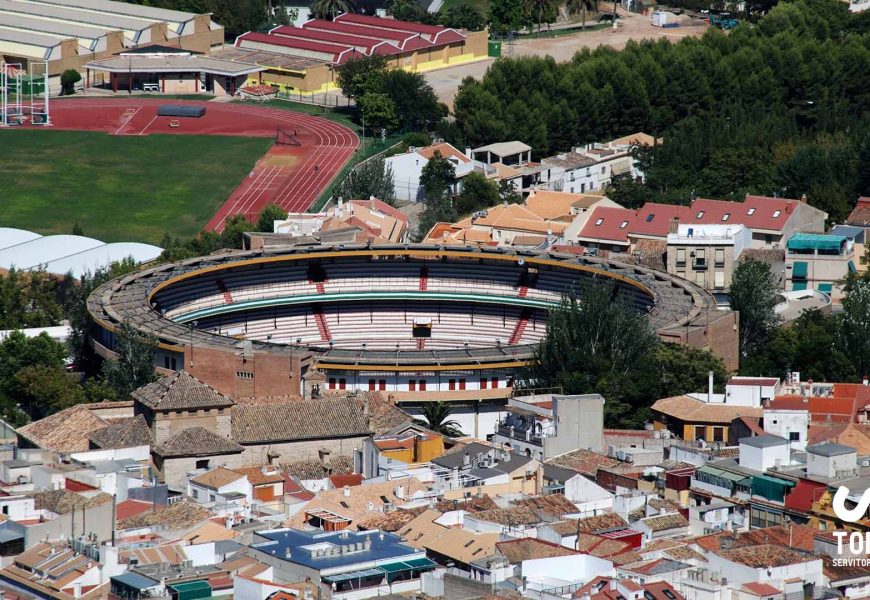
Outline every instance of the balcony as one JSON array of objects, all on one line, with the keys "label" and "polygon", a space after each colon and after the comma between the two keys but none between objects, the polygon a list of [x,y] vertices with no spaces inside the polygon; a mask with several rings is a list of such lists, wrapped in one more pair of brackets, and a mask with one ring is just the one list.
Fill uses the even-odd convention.
[{"label": "balcony", "polygon": [[706,271],[708,268],[708,264],[706,260],[700,259],[702,260],[697,260],[693,261],[692,266],[693,271]]},{"label": "balcony", "polygon": [[520,430],[500,424],[496,427],[496,435],[510,439],[524,442],[540,446],[543,444],[543,435],[534,435],[530,429],[524,430]]}]

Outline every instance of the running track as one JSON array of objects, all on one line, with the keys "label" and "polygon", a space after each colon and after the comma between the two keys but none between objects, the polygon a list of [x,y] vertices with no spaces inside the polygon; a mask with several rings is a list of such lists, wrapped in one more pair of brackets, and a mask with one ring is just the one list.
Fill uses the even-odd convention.
[{"label": "running track", "polygon": [[[90,99],[67,99],[56,101],[51,106],[53,129],[105,131],[114,135],[183,134],[212,135],[227,135],[275,138],[277,127],[297,134],[302,146],[273,146],[258,162],[249,175],[232,193],[206,225],[206,230],[223,231],[225,219],[230,215],[241,214],[254,219],[264,205],[274,203],[291,212],[305,212],[329,185],[358,146],[358,138],[350,129],[324,118],[281,109],[235,103],[202,102],[155,99],[94,98]],[[166,104],[181,104],[207,107],[205,117],[176,119],[156,116],[157,107]],[[169,127],[172,120],[179,121],[180,127]]]}]

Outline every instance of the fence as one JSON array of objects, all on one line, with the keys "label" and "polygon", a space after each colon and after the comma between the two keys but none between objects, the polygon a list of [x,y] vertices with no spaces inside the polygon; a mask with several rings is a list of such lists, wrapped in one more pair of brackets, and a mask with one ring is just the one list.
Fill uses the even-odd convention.
[{"label": "fence", "polygon": [[346,97],[339,91],[317,93],[315,94],[304,94],[300,92],[285,91],[281,91],[276,94],[278,99],[319,106],[334,108],[338,108],[351,107],[356,106],[354,100]]}]

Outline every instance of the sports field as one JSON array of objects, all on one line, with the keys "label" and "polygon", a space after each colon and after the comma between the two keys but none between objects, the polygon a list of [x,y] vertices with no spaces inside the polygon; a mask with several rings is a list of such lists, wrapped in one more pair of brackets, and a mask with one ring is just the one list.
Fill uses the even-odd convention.
[{"label": "sports field", "polygon": [[108,135],[102,132],[12,129],[0,132],[0,225],[29,229],[43,234],[68,233],[77,221],[86,235],[105,241],[137,241],[158,244],[166,233],[175,236],[193,236],[204,226],[272,144],[273,139],[207,135]]}]

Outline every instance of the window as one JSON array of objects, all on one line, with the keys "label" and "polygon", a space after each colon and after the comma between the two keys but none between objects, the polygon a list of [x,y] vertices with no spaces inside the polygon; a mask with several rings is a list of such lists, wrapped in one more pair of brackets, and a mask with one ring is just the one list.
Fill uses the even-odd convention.
[{"label": "window", "polygon": [[705,211],[702,210],[697,213],[696,218],[699,219],[703,218]]},{"label": "window", "polygon": [[339,389],[341,390],[345,390],[346,388],[346,379],[344,378],[339,378]]},{"label": "window", "polygon": [[202,460],[197,460],[195,463],[195,469],[199,470],[200,469],[208,469],[210,463],[209,459],[200,459]]},{"label": "window", "polygon": [[730,213],[725,213],[722,218],[722,222],[727,222],[730,217]]},{"label": "window", "polygon": [[421,379],[420,381],[419,379],[419,390],[422,391],[426,391],[426,381],[425,379]]},{"label": "window", "polygon": [[715,264],[718,266],[723,266],[725,262],[725,250],[721,248],[717,248],[715,251]]},{"label": "window", "polygon": [[448,384],[448,390],[452,391],[456,389],[456,380],[454,379],[449,379]]},{"label": "window", "polygon": [[386,390],[386,381],[385,379],[381,379],[378,383],[379,387],[379,390],[384,391]]},{"label": "window", "polygon": [[[581,186],[581,193],[584,193],[585,191],[586,184],[584,183],[582,183]],[[573,193],[573,189],[572,187],[572,191]]]},{"label": "window", "polygon": [[240,379],[254,379],[254,373],[249,371],[237,371],[236,373],[236,377]]},{"label": "window", "polygon": [[706,426],[695,426],[695,440],[706,440]]},{"label": "window", "polygon": [[620,226],[620,229],[623,229],[627,227],[628,223],[628,221],[623,221]]},{"label": "window", "polygon": [[677,266],[684,266],[686,261],[686,252],[685,248],[677,248],[676,261]]},{"label": "window", "polygon": [[603,224],[604,219],[602,218],[598,218],[595,223],[595,226],[599,226]]},{"label": "window", "polygon": [[765,243],[767,244],[771,244],[773,241],[773,235],[771,234],[765,234]]},{"label": "window", "polygon": [[199,500],[199,491],[196,489],[192,489],[192,495],[195,500]]},{"label": "window", "polygon": [[800,432],[789,432],[789,441],[800,441]]},{"label": "window", "polygon": [[747,215],[751,216],[752,215],[755,213],[756,209],[753,207],[754,208],[749,208],[747,212]]},{"label": "window", "polygon": [[775,210],[773,213],[773,218],[779,218],[780,214],[781,216],[781,211],[779,210]]},{"label": "window", "polygon": [[601,169],[601,174],[605,174],[606,172],[606,166],[602,166]]},{"label": "window", "polygon": [[587,177],[591,176],[591,170],[592,169],[588,168],[586,170],[586,175]]},{"label": "window", "polygon": [[336,389],[336,378],[332,377],[328,379],[328,389]]},{"label": "window", "polygon": [[724,441],[724,435],[725,427],[713,427],[713,441],[717,441],[721,442]]},{"label": "window", "polygon": [[573,182],[575,181],[575,172],[573,171],[571,171],[570,176],[570,181]]},{"label": "window", "polygon": [[655,215],[654,214],[650,214],[646,216],[645,221],[645,222],[649,223],[653,221]]},{"label": "window", "polygon": [[715,271],[714,276],[714,288],[720,289],[724,289],[725,285],[725,275],[724,271]]},{"label": "window", "polygon": [[686,275],[686,274],[685,270],[678,270],[677,272],[677,276],[681,278],[685,279]]},{"label": "window", "polygon": [[164,359],[164,368],[168,370],[170,367],[170,361],[169,356],[165,356]]},{"label": "window", "polygon": [[499,386],[499,381],[497,377],[492,377],[491,380],[491,385],[492,389],[497,389]]},{"label": "window", "polygon": [[700,286],[704,287],[706,283],[706,275],[704,271],[700,271],[695,273],[695,283]]},{"label": "window", "polygon": [[481,377],[480,380],[480,390],[487,389],[488,385],[488,381],[485,377]]},{"label": "window", "polygon": [[215,494],[213,493],[209,493],[209,502],[215,502]]},{"label": "window", "polygon": [[465,390],[466,388],[466,381],[464,378],[459,380],[459,390]]},{"label": "window", "polygon": [[706,264],[706,249],[702,248],[698,248],[700,249],[696,249],[695,256],[695,263],[702,266]]},{"label": "window", "polygon": [[410,379],[408,383],[409,391],[416,391],[417,387],[416,386],[417,382],[413,379]]},{"label": "window", "polygon": [[373,391],[376,390],[376,383],[375,379],[369,379],[368,382],[368,387],[369,391]]}]

